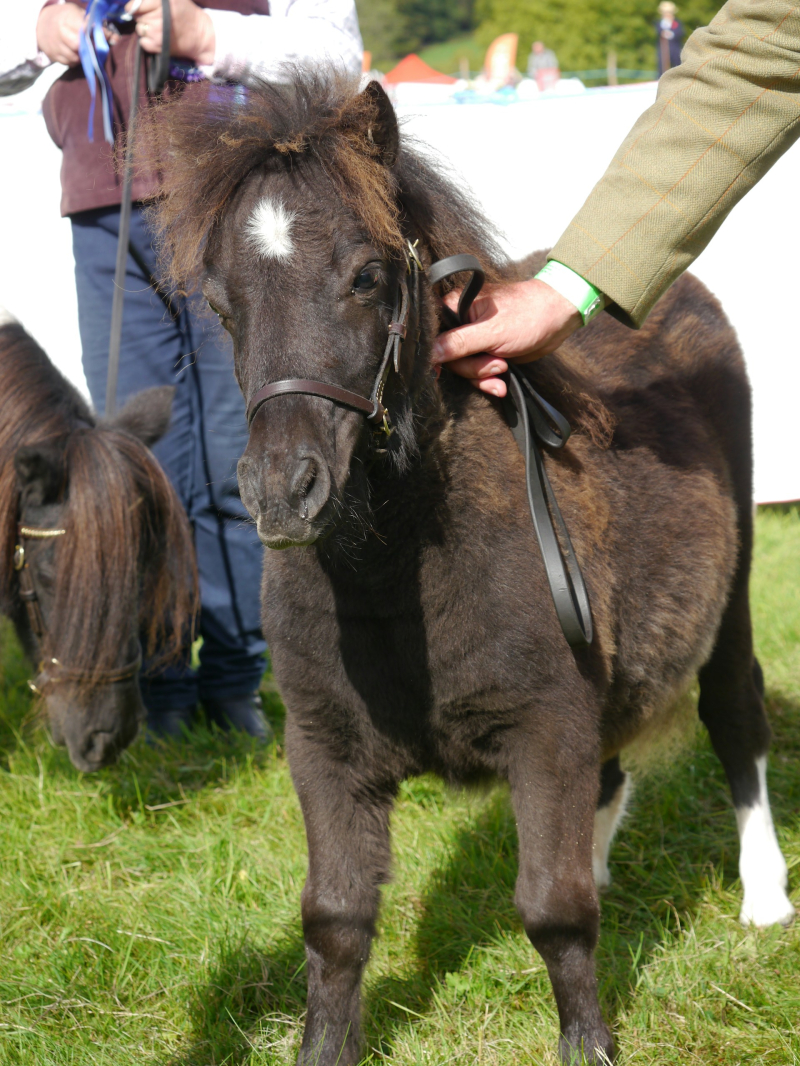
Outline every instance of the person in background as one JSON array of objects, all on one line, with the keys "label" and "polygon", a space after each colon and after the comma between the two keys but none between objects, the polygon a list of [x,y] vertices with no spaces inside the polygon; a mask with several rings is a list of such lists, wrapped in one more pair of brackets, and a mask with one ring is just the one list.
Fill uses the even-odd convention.
[{"label": "person in background", "polygon": [[[265,741],[271,735],[258,698],[266,648],[260,628],[261,544],[239,496],[235,467],[248,441],[243,400],[235,380],[229,338],[185,300],[168,296],[158,288],[156,256],[140,202],[156,190],[153,178],[139,174],[133,184],[134,205],[129,246],[117,403],[146,387],[169,384],[175,387],[172,420],[166,436],[153,448],[183,502],[194,530],[201,594],[199,632],[203,639],[197,671],[187,661],[147,677],[141,686],[151,732],[176,737],[193,724],[199,702],[210,720],[223,729],[240,729]],[[71,219],[84,370],[95,409],[104,410],[111,312],[122,181],[113,164],[114,147],[104,137],[101,107],[97,104],[92,140],[88,132],[90,90],[78,59],[79,32],[86,16],[86,3],[26,0],[5,14],[2,81],[23,85],[52,61],[69,67],[47,93],[43,107],[47,129],[63,153],[61,213]],[[172,84],[202,79],[244,82],[252,75],[278,78],[286,61],[333,65],[357,75],[361,70],[362,46],[353,0],[170,0],[172,26],[170,42]],[[129,112],[135,37],[108,31],[111,48],[105,65],[113,88],[113,136],[124,130]],[[145,52],[158,53],[162,48],[162,0],[131,0],[126,9]]]},{"label": "person in background", "polygon": [[681,48],[683,37],[683,26],[675,17],[677,12],[676,5],[669,0],[662,0],[658,8],[660,18],[656,24],[658,43],[657,51],[659,76],[663,75],[665,71],[679,65],[681,60]]},{"label": "person in background", "polygon": [[558,81],[560,77],[559,63],[555,53],[540,41],[534,41],[531,50],[527,65],[527,73],[529,78],[535,80],[540,91],[552,88]]},{"label": "person in background", "polygon": [[[736,203],[800,137],[800,9],[786,0],[728,0],[708,27],[696,30],[687,41],[680,65],[667,71],[660,81],[656,102],[639,118],[582,208],[548,255],[548,263],[533,280],[486,287],[473,304],[470,324],[440,334],[433,356],[492,396],[504,397],[507,388],[502,376],[510,361],[526,363],[555,351],[563,341],[604,309],[630,327],[639,329],[660,297],[705,248]],[[451,292],[446,301],[455,309],[459,293]],[[789,224],[796,216],[786,204]]]}]

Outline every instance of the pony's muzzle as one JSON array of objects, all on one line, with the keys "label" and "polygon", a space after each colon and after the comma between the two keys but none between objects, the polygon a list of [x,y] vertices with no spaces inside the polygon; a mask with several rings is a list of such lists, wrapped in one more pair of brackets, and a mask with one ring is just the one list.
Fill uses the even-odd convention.
[{"label": "pony's muzzle", "polygon": [[55,685],[45,698],[54,741],[67,747],[73,766],[84,772],[93,772],[116,762],[120,754],[134,739],[145,716],[145,711],[141,698],[137,674],[133,678],[114,684],[101,685],[87,692],[82,686]]},{"label": "pony's muzzle", "polygon": [[257,459],[248,454],[249,446],[238,465],[238,479],[242,500],[256,523],[260,539],[267,547],[278,548],[311,544],[318,538],[325,523],[318,521],[330,497],[331,489],[331,475],[324,457],[315,447],[304,445],[294,455]]}]

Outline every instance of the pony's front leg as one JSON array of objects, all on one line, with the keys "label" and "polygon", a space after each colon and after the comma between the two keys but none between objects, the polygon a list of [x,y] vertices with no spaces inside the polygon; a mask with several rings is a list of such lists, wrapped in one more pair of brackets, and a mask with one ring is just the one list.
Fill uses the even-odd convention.
[{"label": "pony's front leg", "polygon": [[389,818],[394,792],[369,780],[352,766],[287,724],[287,744],[293,777],[303,811],[309,851],[308,877],[302,893],[302,917],[307,960],[308,1012],[297,1066],[354,1066],[360,1059],[360,987],[363,970],[368,960],[378,912],[380,885],[388,879],[390,861]]},{"label": "pony's front leg", "polygon": [[600,1012],[594,966],[594,952],[599,930],[599,906],[592,865],[594,813],[598,795],[599,759],[578,728],[568,736],[557,736],[557,716],[542,716],[551,729],[515,738],[509,776],[519,838],[519,872],[514,900],[529,938],[547,965],[558,1009],[561,1033],[559,1050],[563,1064],[583,1062],[606,1063],[613,1059],[615,1044]]}]

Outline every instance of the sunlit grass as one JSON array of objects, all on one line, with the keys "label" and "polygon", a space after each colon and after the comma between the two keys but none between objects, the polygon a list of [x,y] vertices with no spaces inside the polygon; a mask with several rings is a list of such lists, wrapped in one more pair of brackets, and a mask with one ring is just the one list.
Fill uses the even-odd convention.
[{"label": "sunlit grass", "polygon": [[[282,707],[273,689],[264,694],[279,742],[268,751],[200,731],[184,746],[152,748],[138,741],[119,766],[93,776],[78,774],[36,721],[24,682],[29,670],[3,628],[0,731],[0,1064],[212,1066],[291,1063],[297,1050],[305,999],[304,963],[299,923],[299,895],[306,867],[302,822],[281,747]],[[705,737],[685,716],[685,737],[639,778],[632,809],[612,852],[613,885],[605,897],[598,964],[604,1008],[616,1031],[623,1063],[653,1066],[765,1063],[783,1066],[800,1061],[800,935],[797,928],[757,933],[740,928],[735,823],[724,779]],[[555,1064],[557,1019],[544,967],[523,935],[511,901],[515,872],[516,833],[504,789],[480,795],[453,794],[426,777],[405,785],[394,819],[395,880],[385,891],[380,929],[365,987],[365,1028],[370,1061],[394,1064]],[[797,904],[800,849],[800,514],[790,509],[760,514],[753,596],[758,648],[766,675],[775,742],[770,777],[776,819]]]}]

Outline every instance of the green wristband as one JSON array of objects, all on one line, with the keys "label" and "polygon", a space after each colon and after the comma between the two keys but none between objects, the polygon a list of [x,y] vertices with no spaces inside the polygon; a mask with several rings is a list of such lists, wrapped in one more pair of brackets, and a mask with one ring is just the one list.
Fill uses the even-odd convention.
[{"label": "green wristband", "polygon": [[578,309],[585,325],[606,306],[606,296],[582,277],[565,265],[555,260],[550,260],[534,277],[543,281],[562,295]]}]

